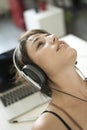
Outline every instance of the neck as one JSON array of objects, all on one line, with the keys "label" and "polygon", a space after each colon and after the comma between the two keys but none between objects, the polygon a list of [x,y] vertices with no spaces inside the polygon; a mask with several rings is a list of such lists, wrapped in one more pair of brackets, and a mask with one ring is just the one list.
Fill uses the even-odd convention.
[{"label": "neck", "polygon": [[[57,75],[55,79],[52,79],[56,82],[53,82],[51,86],[57,90],[60,90],[64,92],[74,96],[77,97],[81,98],[81,99],[85,100],[85,96],[83,96],[87,94],[86,85],[86,83],[84,81],[77,73],[75,69],[76,68],[71,68],[65,71],[63,69],[63,73]],[[70,103],[72,103],[72,101],[75,103],[73,99],[73,98],[68,95],[67,96],[63,93],[56,91],[53,89],[52,88],[53,94],[52,93],[52,98],[56,104],[58,102],[62,103],[61,101],[63,100],[63,105],[64,103],[64,102],[69,104]]]}]

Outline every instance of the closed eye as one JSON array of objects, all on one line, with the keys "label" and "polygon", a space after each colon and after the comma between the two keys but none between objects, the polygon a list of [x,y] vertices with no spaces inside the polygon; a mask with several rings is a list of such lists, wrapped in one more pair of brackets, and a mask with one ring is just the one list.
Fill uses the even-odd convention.
[{"label": "closed eye", "polygon": [[38,50],[44,43],[40,41],[39,43],[38,41],[37,48]]},{"label": "closed eye", "polygon": [[[36,49],[38,49],[43,46],[45,42],[41,41],[39,41],[38,40]],[[52,35],[48,33],[46,34],[44,35],[47,36]],[[39,38],[36,39],[39,40]]]}]

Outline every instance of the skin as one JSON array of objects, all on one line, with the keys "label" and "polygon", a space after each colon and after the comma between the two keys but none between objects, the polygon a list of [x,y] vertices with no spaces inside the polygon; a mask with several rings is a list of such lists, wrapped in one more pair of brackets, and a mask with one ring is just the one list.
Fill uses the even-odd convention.
[{"label": "skin", "polygon": [[[75,49],[70,47],[68,44],[63,41],[59,41],[56,35],[52,34],[53,35],[39,34],[34,34],[36,35],[32,35],[27,41],[27,42],[26,46],[28,55],[30,56],[33,61],[43,69],[49,78],[51,80],[49,80],[51,88],[56,88],[76,96],[86,100],[87,98],[87,83],[78,75],[74,66],[75,66],[75,62],[77,57],[77,53]],[[52,102],[57,105],[57,104],[66,110],[84,129],[87,129],[87,113],[87,103],[63,94],[61,93],[59,93],[52,89]],[[52,115],[48,113],[44,113],[46,114],[42,114],[38,120],[35,123],[32,129],[33,130],[48,130],[46,129],[55,130],[66,130],[66,129],[62,123],[56,118]],[[79,130],[78,129],[63,113],[62,113],[57,109],[50,105],[49,104],[47,110],[51,110],[59,114],[65,120],[70,124],[71,128]]]}]

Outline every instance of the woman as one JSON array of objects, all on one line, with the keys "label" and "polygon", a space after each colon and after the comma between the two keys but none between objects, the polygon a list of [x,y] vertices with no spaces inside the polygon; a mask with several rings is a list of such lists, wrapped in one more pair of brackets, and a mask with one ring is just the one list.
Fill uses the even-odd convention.
[{"label": "woman", "polygon": [[75,49],[70,47],[68,44],[63,41],[60,41],[57,37],[57,36],[53,34],[49,34],[49,33],[43,30],[32,30],[30,31],[25,33],[20,39],[20,43],[18,49],[19,51],[20,49],[20,54],[18,58],[20,68],[21,68],[26,64],[34,64],[41,68],[45,73],[47,77],[47,82],[46,86],[42,87],[41,91],[46,94],[51,96],[51,101],[46,109],[37,120],[33,126],[32,130],[86,130],[87,128],[87,84],[86,80],[83,80],[77,72],[76,69],[75,65],[77,56],[77,53]]}]

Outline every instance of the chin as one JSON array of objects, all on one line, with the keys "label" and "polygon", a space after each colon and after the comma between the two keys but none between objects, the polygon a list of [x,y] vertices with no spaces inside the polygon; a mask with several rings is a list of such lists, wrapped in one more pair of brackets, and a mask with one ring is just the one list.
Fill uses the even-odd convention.
[{"label": "chin", "polygon": [[69,48],[67,57],[68,59],[69,60],[76,61],[77,57],[77,53],[76,49],[72,48]]},{"label": "chin", "polygon": [[77,53],[76,49],[72,48],[72,54],[76,57],[77,57]]}]

